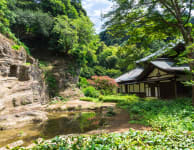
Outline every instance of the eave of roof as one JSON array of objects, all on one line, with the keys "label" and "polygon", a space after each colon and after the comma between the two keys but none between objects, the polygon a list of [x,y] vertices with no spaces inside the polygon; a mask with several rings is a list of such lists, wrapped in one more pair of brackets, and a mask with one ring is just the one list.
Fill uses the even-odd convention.
[{"label": "eave of roof", "polygon": [[134,69],[126,73],[115,79],[116,82],[119,83],[128,81],[132,81],[136,79],[144,70],[143,68],[137,68],[135,69]]},{"label": "eave of roof", "polygon": [[[189,65],[185,65],[177,66],[175,62],[174,61],[167,58],[165,59],[161,59],[155,60],[150,62],[151,68],[156,67],[164,71],[171,72],[176,73],[174,72],[179,72],[184,73],[187,69],[187,71],[190,70]],[[151,71],[151,70],[147,68],[145,69],[141,68],[138,68],[134,69],[126,73],[115,79],[115,80],[117,83],[128,82],[135,82],[143,78],[147,75],[147,73]],[[153,67],[151,67],[152,65]]]},{"label": "eave of roof", "polygon": [[170,71],[176,71],[183,72],[187,70],[188,71],[190,70],[189,65],[185,65],[177,66],[175,62],[171,60],[167,59],[163,59],[165,60],[159,60],[151,61],[150,63],[154,65],[156,67],[163,70]]}]

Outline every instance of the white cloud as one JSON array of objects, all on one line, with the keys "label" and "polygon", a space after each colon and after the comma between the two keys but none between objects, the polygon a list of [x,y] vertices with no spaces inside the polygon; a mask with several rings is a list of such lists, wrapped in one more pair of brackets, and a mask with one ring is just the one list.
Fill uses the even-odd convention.
[{"label": "white cloud", "polygon": [[84,8],[87,12],[88,15],[93,23],[94,23],[97,34],[98,33],[102,30],[101,28],[104,22],[104,20],[102,20],[101,15],[106,13],[111,10],[112,4],[113,3],[107,0],[83,0],[82,3],[82,4]]},{"label": "white cloud", "polygon": [[[97,34],[98,33],[102,30],[101,28],[104,22],[105,21],[101,19],[101,14],[104,14],[108,12],[112,9],[112,5],[113,3],[107,0],[82,0],[82,4],[84,8],[87,12],[88,15],[93,23],[94,23]],[[194,11],[192,11],[192,15],[194,16]]]}]

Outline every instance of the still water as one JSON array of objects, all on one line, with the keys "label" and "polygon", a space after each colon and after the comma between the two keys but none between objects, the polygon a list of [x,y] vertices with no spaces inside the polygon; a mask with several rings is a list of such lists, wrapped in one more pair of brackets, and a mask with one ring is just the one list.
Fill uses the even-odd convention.
[{"label": "still water", "polygon": [[20,128],[12,129],[10,130],[0,131],[0,147],[1,147],[19,140],[23,140],[24,141],[24,145],[22,146],[26,146],[32,144],[36,139],[40,138],[49,139],[54,137],[58,135],[75,134],[85,133],[85,132],[96,129],[104,125],[105,120],[102,116],[101,114],[97,114],[94,112],[67,112],[65,113],[52,113],[48,114],[48,118],[49,118],[46,122],[41,125],[35,124],[30,124],[24,127]]}]

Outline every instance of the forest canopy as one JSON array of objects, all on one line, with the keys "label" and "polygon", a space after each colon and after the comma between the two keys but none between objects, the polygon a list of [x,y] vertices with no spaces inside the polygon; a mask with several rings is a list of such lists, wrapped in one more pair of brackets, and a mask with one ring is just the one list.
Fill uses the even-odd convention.
[{"label": "forest canopy", "polygon": [[88,50],[89,51],[92,46],[92,42],[96,37],[94,29],[93,24],[87,16],[85,11],[82,7],[80,0],[17,0],[4,0],[0,2],[0,15],[1,13],[0,21],[0,32],[6,35],[11,38],[17,39],[23,42],[29,47],[34,47],[35,43],[40,43],[46,47],[48,47],[48,50],[51,50],[55,52],[65,53],[67,55],[72,55],[77,60],[80,65],[86,62],[85,58]]}]

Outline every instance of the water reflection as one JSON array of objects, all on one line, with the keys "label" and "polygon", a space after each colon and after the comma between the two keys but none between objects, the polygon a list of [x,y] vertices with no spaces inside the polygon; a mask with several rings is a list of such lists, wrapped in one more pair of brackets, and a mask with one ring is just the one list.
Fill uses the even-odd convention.
[{"label": "water reflection", "polygon": [[31,124],[25,127],[16,129],[1,131],[0,132],[0,147],[4,146],[10,143],[14,142],[18,140],[23,140],[24,142],[24,146],[31,144],[35,140],[39,138],[49,139],[54,137],[58,135],[75,134],[83,133],[92,130],[96,129],[104,124],[105,120],[102,114],[98,112],[99,113],[93,112],[75,112],[71,113],[67,112],[69,113],[52,113],[48,115],[48,120],[43,124],[41,126],[37,124]]}]

